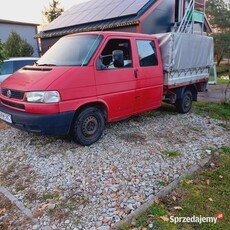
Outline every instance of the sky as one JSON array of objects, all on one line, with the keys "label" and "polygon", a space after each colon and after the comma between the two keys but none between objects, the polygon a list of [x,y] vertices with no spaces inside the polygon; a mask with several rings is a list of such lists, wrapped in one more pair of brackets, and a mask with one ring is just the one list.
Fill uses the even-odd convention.
[{"label": "sky", "polygon": [[[52,0],[0,0],[0,19],[4,19],[8,20],[24,22],[36,23],[41,24],[43,21],[44,15],[43,17],[42,11],[44,11],[45,7],[49,9],[49,3],[52,3]],[[88,1],[90,0],[59,0],[60,3],[59,6],[64,8],[64,10],[67,10],[74,5],[84,2]]]}]

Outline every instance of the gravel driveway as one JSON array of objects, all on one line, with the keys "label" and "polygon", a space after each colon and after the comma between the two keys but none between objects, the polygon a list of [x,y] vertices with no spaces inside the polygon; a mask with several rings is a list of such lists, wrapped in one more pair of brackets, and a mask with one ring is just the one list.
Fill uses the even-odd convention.
[{"label": "gravel driveway", "polygon": [[224,84],[219,84],[217,85],[209,85],[208,87],[208,91],[203,92],[198,94],[198,101],[218,102],[230,101],[230,85]]},{"label": "gravel driveway", "polygon": [[[0,186],[4,186],[37,217],[37,222],[26,221],[19,225],[19,219],[12,219],[7,212],[3,215],[11,224],[12,229],[41,229],[41,226],[48,226],[54,229],[88,229],[110,229],[102,226],[110,226],[124,218],[143,203],[150,195],[155,194],[163,187],[177,178],[186,170],[196,164],[212,152],[208,148],[218,148],[228,143],[230,138],[229,131],[225,129],[225,124],[220,121],[202,117],[191,113],[184,115],[161,111],[155,111],[108,125],[102,138],[96,143],[88,148],[77,145],[66,138],[48,137],[29,134],[4,125],[0,122],[0,136],[1,140],[0,147]],[[0,214],[0,224],[3,219]]]}]

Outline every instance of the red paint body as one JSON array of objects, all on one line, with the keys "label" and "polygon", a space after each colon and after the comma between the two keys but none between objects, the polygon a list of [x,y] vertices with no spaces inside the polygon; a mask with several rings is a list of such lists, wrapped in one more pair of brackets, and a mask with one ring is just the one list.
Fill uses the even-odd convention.
[{"label": "red paint body", "polygon": [[[27,103],[16,100],[16,102],[25,104],[25,112],[40,114],[64,112],[69,111],[75,111],[82,105],[93,102],[101,102],[106,106],[108,113],[108,121],[114,120],[157,107],[161,105],[163,90],[163,74],[159,48],[157,44],[157,39],[152,36],[135,34],[126,36],[122,33],[104,33],[104,39],[88,66],[80,67],[42,67],[47,71],[39,71],[40,67],[33,67],[33,70],[20,70],[2,84],[2,88],[15,89],[21,91],[56,90],[60,92],[61,98],[61,102],[55,105]],[[107,70],[99,71],[95,69],[97,59],[107,40],[112,38],[124,38],[131,39],[134,66],[131,68],[124,68],[113,70]],[[137,58],[137,51],[134,43],[136,38],[147,39],[151,38],[156,42],[157,52],[159,59],[159,65],[155,67],[146,67],[140,68]],[[138,78],[134,78],[134,70],[138,70]],[[7,97],[1,96],[3,99],[10,100]]]},{"label": "red paint body", "polygon": [[[35,114],[38,115],[56,115],[68,112],[74,113],[69,122],[70,127],[74,114],[83,106],[94,104],[101,105],[106,111],[106,119],[108,122],[160,107],[162,102],[164,88],[163,83],[164,80],[160,50],[158,44],[157,38],[151,35],[125,33],[104,32],[100,33],[103,39],[92,57],[87,66],[39,66],[27,67],[18,71],[1,84],[1,90],[6,89],[15,90],[23,92],[34,91],[58,91],[61,98],[60,102],[54,103],[36,103],[26,102],[25,98],[21,99],[10,98],[1,93],[0,97],[1,101],[1,106],[5,108],[4,112],[12,114],[12,111],[18,111],[27,115]],[[119,68],[115,69],[97,70],[96,66],[99,56],[107,43],[109,39],[125,39],[129,40],[132,48],[131,52],[132,54],[133,66],[129,68]],[[139,63],[136,41],[137,40],[153,40],[156,47],[156,52],[158,59],[158,65],[154,66],[141,67]],[[99,34],[95,33],[84,33],[87,34]],[[23,108],[16,105],[23,105]],[[68,126],[68,131],[71,129]]]}]

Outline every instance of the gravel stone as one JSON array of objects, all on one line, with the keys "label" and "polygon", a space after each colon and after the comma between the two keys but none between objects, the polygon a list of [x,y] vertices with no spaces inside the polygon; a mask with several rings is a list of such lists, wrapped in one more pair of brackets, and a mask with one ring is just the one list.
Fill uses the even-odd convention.
[{"label": "gravel stone", "polygon": [[[128,215],[147,200],[149,196],[157,194],[164,186],[164,181],[170,183],[182,175],[187,170],[197,164],[211,153],[209,149],[218,148],[227,144],[230,138],[229,132],[221,121],[199,116],[192,113],[186,114],[170,114],[156,113],[155,116],[140,115],[136,118],[131,118],[107,125],[104,135],[98,142],[88,147],[80,146],[64,137],[49,137],[32,134],[8,127],[0,129],[0,136],[1,140],[0,147],[0,180],[6,180],[7,187],[23,204],[34,212],[38,210],[42,211],[38,218],[39,225],[32,225],[27,228],[36,230],[36,226],[53,226],[57,229],[77,229],[81,230],[96,229],[104,230],[109,229],[114,223],[124,219]],[[178,151],[179,155],[175,157],[167,157],[163,152]]]},{"label": "gravel stone", "polygon": [[40,228],[40,226],[39,225],[35,225],[31,228],[34,230],[36,230]]}]

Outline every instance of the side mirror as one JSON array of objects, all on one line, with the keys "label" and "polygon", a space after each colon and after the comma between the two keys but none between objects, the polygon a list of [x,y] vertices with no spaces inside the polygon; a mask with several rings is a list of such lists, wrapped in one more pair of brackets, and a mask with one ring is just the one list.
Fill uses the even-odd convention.
[{"label": "side mirror", "polygon": [[113,63],[114,67],[120,68],[118,67],[124,67],[124,52],[121,50],[114,50],[112,53]]}]

